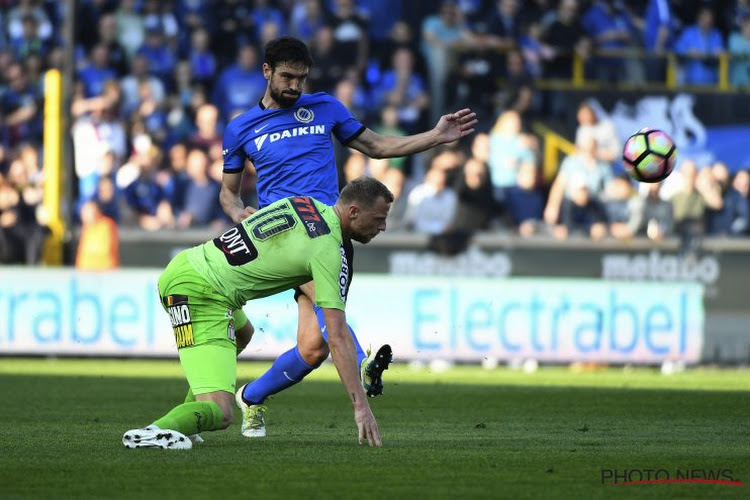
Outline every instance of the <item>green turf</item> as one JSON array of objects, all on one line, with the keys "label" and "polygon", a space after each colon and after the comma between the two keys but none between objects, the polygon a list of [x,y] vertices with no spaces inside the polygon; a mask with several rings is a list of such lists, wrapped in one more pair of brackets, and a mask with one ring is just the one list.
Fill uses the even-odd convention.
[{"label": "green turf", "polygon": [[[0,498],[210,498],[218,500],[237,498],[750,498],[750,371],[703,369],[665,376],[648,369],[572,373],[563,368],[544,368],[532,374],[500,369],[489,371],[463,366],[438,373],[395,365],[386,373],[386,395],[371,402],[385,443],[381,450],[358,446],[351,407],[330,363],[311,375],[307,381],[270,400],[267,439],[242,439],[236,424],[226,431],[203,434],[206,442],[189,451],[125,450],[119,441],[124,430],[147,424],[181,401],[185,387],[177,361],[35,360],[0,358],[0,393],[4,406],[0,416]],[[602,469],[665,469],[674,477],[677,470],[721,470],[749,486],[706,484],[642,484],[629,486],[602,484]],[[238,374],[241,381],[259,375],[268,364],[242,362]]]}]

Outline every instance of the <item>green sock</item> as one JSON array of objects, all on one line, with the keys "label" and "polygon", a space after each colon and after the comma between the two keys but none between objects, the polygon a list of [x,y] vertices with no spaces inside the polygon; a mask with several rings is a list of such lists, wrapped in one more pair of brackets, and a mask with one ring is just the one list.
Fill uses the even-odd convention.
[{"label": "green sock", "polygon": [[[189,388],[184,400],[184,404],[185,403],[195,402],[195,398],[191,388]],[[244,349],[245,348],[241,347],[237,346],[236,351],[236,352],[238,356]]]},{"label": "green sock", "polygon": [[177,431],[188,436],[205,431],[219,430],[223,420],[221,409],[215,402],[208,401],[195,402],[184,403],[174,408],[164,416],[152,423],[162,429],[168,429]]}]

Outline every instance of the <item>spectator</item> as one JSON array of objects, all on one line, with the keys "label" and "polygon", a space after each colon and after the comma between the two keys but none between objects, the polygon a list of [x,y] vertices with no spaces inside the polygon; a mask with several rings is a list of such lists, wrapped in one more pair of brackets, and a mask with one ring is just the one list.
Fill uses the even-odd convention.
[{"label": "spectator", "polygon": [[592,135],[596,142],[596,148],[595,155],[598,160],[606,162],[613,168],[615,160],[619,160],[622,154],[622,144],[618,136],[613,122],[606,118],[600,118],[592,105],[584,100],[579,106],[577,112],[578,127],[576,131],[576,142],[585,135]]},{"label": "spectator", "polygon": [[712,9],[705,6],[698,11],[696,24],[688,27],[682,32],[675,44],[675,50],[681,59],[681,67],[680,82],[684,84],[703,85],[712,85],[718,81],[718,57],[724,50],[724,44],[721,34],[714,26],[714,15]]},{"label": "spectator", "polygon": [[594,240],[602,240],[607,234],[605,209],[600,201],[592,195],[584,179],[580,177],[574,177],[569,183],[569,197],[564,199],[561,208],[560,218],[554,229],[554,236],[559,239],[565,239],[574,234],[582,234]]},{"label": "spectator", "polygon": [[219,112],[217,107],[211,104],[203,104],[197,108],[195,122],[197,130],[195,134],[189,139],[189,146],[192,148],[200,148],[207,153],[214,146],[219,146],[219,151],[221,151],[222,137],[219,130]]},{"label": "spectator", "polygon": [[[315,36],[316,32],[321,28],[325,26],[325,13],[320,0],[303,0],[296,2],[291,14],[290,25],[290,34],[293,36],[302,40],[306,43],[310,44]],[[314,59],[317,65],[317,59]]]},{"label": "spectator", "polygon": [[418,233],[432,235],[439,235],[446,232],[455,218],[458,201],[457,195],[447,184],[447,172],[442,166],[432,165],[425,175],[424,180],[418,185],[414,187],[408,195],[404,217],[405,224],[414,231]]},{"label": "spectator", "polygon": [[666,74],[666,62],[665,55],[667,51],[672,49],[675,20],[671,11],[669,0],[648,0],[645,12],[643,30],[643,44],[646,54],[645,65],[647,82],[657,81],[664,82]]},{"label": "spectator", "polygon": [[[270,5],[268,0],[253,0],[253,6],[251,10],[252,20],[256,30],[256,40],[261,41],[263,38],[263,26],[269,23],[275,24],[278,28],[279,34],[287,31],[286,24],[286,20],[282,12],[275,5]],[[262,43],[260,45],[266,45]]]},{"label": "spectator", "polygon": [[189,59],[193,77],[198,82],[207,87],[212,82],[217,70],[217,63],[215,58],[209,47],[210,38],[207,30],[203,28],[199,28],[194,31],[190,37]]},{"label": "spectator", "polygon": [[481,44],[498,51],[505,51],[516,48],[521,35],[521,25],[519,17],[519,6],[517,0],[495,0],[490,6],[485,13],[485,21],[475,24],[474,29],[479,39]]},{"label": "spectator", "polygon": [[191,69],[189,61],[183,60],[177,63],[175,71],[175,91],[169,95],[168,104],[169,109],[168,114],[169,131],[166,146],[170,146],[176,142],[189,139],[195,132],[194,118],[198,107],[208,102],[204,88],[199,84],[193,82]]},{"label": "spectator", "polygon": [[489,167],[489,160],[491,151],[490,147],[490,137],[488,133],[479,132],[474,134],[471,144],[470,151],[470,157],[478,160],[484,163]]},{"label": "spectator", "polygon": [[396,24],[403,19],[403,5],[405,0],[358,0],[357,3],[368,22],[368,37],[371,43],[371,53],[379,51],[386,44],[391,32]]},{"label": "spectator", "polygon": [[116,81],[118,80],[116,72],[113,68],[108,66],[108,62],[109,56],[107,46],[103,44],[96,44],[92,48],[89,54],[89,61],[87,65],[79,71],[78,76],[83,88],[83,93],[85,98],[101,96],[103,93],[105,83],[111,80]]},{"label": "spectator", "polygon": [[41,263],[44,238],[49,233],[44,208],[42,204],[43,196],[42,174],[39,165],[34,162],[24,161],[17,159],[11,162],[7,175],[7,183],[0,190],[0,229],[3,242],[0,246],[5,247],[5,258],[7,263],[21,263],[29,265],[37,265]]},{"label": "spectator", "polygon": [[116,29],[118,41],[126,51],[129,61],[133,58],[138,50],[142,45],[145,39],[145,26],[143,17],[136,11],[136,0],[121,0],[118,8],[115,14]]},{"label": "spectator", "polygon": [[485,112],[492,112],[493,105],[492,101],[498,89],[498,81],[503,75],[504,56],[501,52],[480,41],[456,53],[456,61],[455,70],[448,78],[448,89],[447,101],[457,107],[469,107],[481,114]]},{"label": "spectator", "polygon": [[750,209],[747,198],[733,186],[727,166],[721,162],[715,162],[711,169],[712,174],[721,192],[722,204],[721,209],[707,209],[707,235],[738,236],[745,234],[750,217]]},{"label": "spectator", "polygon": [[44,66],[44,62],[43,58],[36,54],[32,54],[23,59],[23,67],[27,80],[36,95],[43,96],[45,83],[44,79],[46,71]]},{"label": "spectator", "polygon": [[374,48],[372,56],[378,63],[378,70],[383,70],[391,64],[391,56],[398,48],[407,48],[411,50],[415,60],[415,71],[419,74],[427,76],[428,72],[424,57],[415,38],[414,31],[410,25],[401,19],[395,23],[392,28],[387,39],[379,43]]},{"label": "spectator", "polygon": [[[128,165],[123,166],[118,174],[118,185],[123,185],[123,192],[128,214],[124,222],[149,231],[156,231],[174,226],[174,215],[163,188],[157,180],[158,168],[158,152],[155,146],[148,146],[144,144],[135,153]],[[135,179],[128,183],[127,175],[134,175]]]},{"label": "spectator", "polygon": [[75,266],[77,270],[86,271],[102,271],[115,269],[119,267],[119,237],[117,225],[114,220],[103,214],[98,201],[88,201],[81,207],[81,232],[76,253]]},{"label": "spectator", "polygon": [[164,85],[160,79],[150,74],[150,60],[142,54],[134,55],[130,73],[119,81],[122,94],[121,110],[124,116],[130,116],[131,113],[137,110],[140,105],[140,86],[145,83],[150,87],[149,93],[151,97],[160,107],[165,101],[166,94]]},{"label": "spectator", "polygon": [[431,108],[431,121],[437,121],[442,114],[445,107],[445,91],[447,75],[452,71],[451,59],[455,50],[469,42],[470,34],[453,1],[445,0],[440,3],[439,13],[428,16],[422,23],[422,51],[426,61],[429,73]]},{"label": "spectator", "polygon": [[164,30],[159,24],[151,25],[147,24],[145,40],[142,46],[138,49],[137,54],[141,55],[149,61],[149,70],[152,75],[160,79],[167,89],[171,90],[174,86],[173,77],[173,72],[177,62],[176,55],[172,48],[168,45]]},{"label": "spectator", "polygon": [[[409,172],[408,157],[385,158],[389,172],[380,180],[388,186],[396,199],[398,199],[403,189]],[[373,126],[373,130],[381,135],[402,136],[407,135],[407,132],[399,126],[399,120],[397,107],[391,106],[386,106],[381,110],[380,121],[377,125]]]},{"label": "spectator", "polygon": [[17,212],[17,207],[20,201],[20,196],[14,187],[0,171],[0,263],[6,264],[13,263],[22,260],[17,257],[19,245],[17,238],[16,224],[18,219]]},{"label": "spectator", "polygon": [[473,233],[489,229],[491,221],[496,214],[497,210],[487,164],[476,158],[471,158],[465,162],[453,187],[457,197],[457,203],[455,217],[450,226],[469,233]]},{"label": "spectator", "polygon": [[343,77],[345,73],[345,64],[337,55],[335,51],[333,33],[332,29],[328,26],[322,26],[315,32],[313,41],[311,45],[311,51],[315,64],[310,69],[307,82],[310,92],[323,92],[332,93],[337,84]]},{"label": "spectator", "polygon": [[400,48],[393,55],[391,69],[385,72],[378,84],[372,89],[373,97],[373,106],[380,109],[386,105],[396,107],[398,114],[399,124],[407,133],[412,134],[423,128],[424,114],[429,105],[429,99],[422,76],[414,73],[414,56],[408,48]]},{"label": "spectator", "polygon": [[522,123],[529,119],[535,105],[535,98],[534,81],[530,74],[527,72],[521,52],[514,50],[507,53],[506,58],[505,84],[500,92],[496,93],[494,97],[496,108],[502,111],[513,111],[517,113]]},{"label": "spectator", "polygon": [[498,200],[502,200],[503,192],[505,188],[515,185],[518,169],[523,163],[535,163],[535,158],[532,141],[522,131],[520,115],[515,111],[509,110],[502,113],[498,118],[490,133],[489,166],[492,183],[495,190],[495,195]]},{"label": "spectator", "polygon": [[9,78],[8,71],[11,65],[16,62],[11,51],[9,50],[5,49],[0,51],[0,88],[5,88],[9,82]]},{"label": "spectator", "polygon": [[650,183],[643,199],[643,214],[640,220],[640,225],[637,232],[638,235],[645,236],[652,240],[658,241],[672,234],[673,230],[673,217],[672,204],[668,201],[664,200],[660,195],[660,190],[663,184],[661,183]]},{"label": "spectator", "polygon": [[372,110],[370,96],[356,71],[350,69],[344,77],[337,83],[333,94],[338,100],[342,102],[355,118],[361,121],[368,121]]},{"label": "spectator", "polygon": [[212,35],[212,48],[219,60],[219,66],[224,67],[237,57],[239,47],[257,42],[256,37],[256,32],[251,13],[251,8],[245,0],[225,0],[214,6],[218,27]]},{"label": "spectator", "polygon": [[[733,178],[732,185],[737,192],[739,192],[744,199],[749,211],[750,211],[750,171],[746,169],[737,170]],[[746,234],[750,231],[750,222],[744,233]]]},{"label": "spectator", "polygon": [[742,19],[741,29],[732,33],[729,40],[729,53],[731,57],[730,81],[733,86],[746,89],[750,88],[750,13]]},{"label": "spectator", "polygon": [[189,34],[198,29],[205,29],[212,33],[216,28],[215,9],[218,2],[206,0],[178,0],[175,11],[177,20],[182,32]]},{"label": "spectator", "polygon": [[100,20],[106,9],[108,9],[107,3],[112,3],[107,0],[84,0],[75,2],[75,37],[77,45],[76,49],[88,53],[95,44],[99,42],[99,37],[97,28]]},{"label": "spectator", "polygon": [[750,0],[733,0],[731,3],[731,7],[724,10],[724,13],[726,17],[726,22],[723,24],[730,30],[737,30],[741,29],[742,24],[745,18],[750,17]]},{"label": "spectator", "polygon": [[209,162],[207,154],[202,149],[193,149],[188,153],[186,171],[189,179],[185,186],[185,191],[183,196],[184,206],[177,219],[177,227],[183,228],[194,227],[210,227],[217,232],[226,225],[227,221],[218,200],[221,185],[209,177],[208,172]]},{"label": "spectator", "polygon": [[542,39],[543,34],[541,22],[536,20],[529,22],[519,40],[519,48],[523,56],[525,68],[530,76],[535,79],[542,77],[543,73],[543,62],[553,56],[553,49],[547,45]]},{"label": "spectator", "polygon": [[112,164],[119,165],[127,153],[127,141],[125,129],[120,121],[115,119],[118,103],[119,87],[112,81],[105,86],[104,94],[100,97],[89,99],[80,98],[74,102],[72,109],[73,116],[77,116],[71,128],[74,156],[75,172],[78,179],[78,191],[80,200],[88,202],[94,195],[99,178],[106,170],[106,156],[109,151],[113,154]]},{"label": "spectator", "polygon": [[103,45],[107,48],[107,67],[114,69],[119,79],[123,77],[129,72],[129,56],[125,48],[118,39],[117,22],[114,14],[108,13],[101,16],[99,23],[99,43]]},{"label": "spectator", "polygon": [[390,169],[388,159],[384,158],[370,158],[356,150],[352,150],[346,161],[343,168],[344,180],[340,183],[344,185],[359,177],[366,176],[372,177],[382,182],[387,179],[393,184],[394,178],[388,175]]},{"label": "spectator", "polygon": [[142,122],[146,132],[160,143],[164,142],[167,136],[167,117],[163,108],[154,96],[152,92],[152,87],[148,81],[141,81],[138,86],[139,98],[139,106],[131,118],[138,121]]},{"label": "spectator", "polygon": [[332,27],[337,56],[347,65],[347,69],[354,69],[362,76],[367,65],[369,54],[368,23],[366,19],[360,15],[353,0],[334,0],[334,8],[325,23]]},{"label": "spectator", "polygon": [[244,112],[258,103],[265,91],[267,83],[262,71],[258,64],[258,54],[256,48],[251,45],[242,45],[239,49],[236,63],[221,72],[214,86],[212,97],[212,102],[217,105],[225,122],[229,122],[229,117],[236,112]]},{"label": "spectator", "polygon": [[[577,141],[575,154],[565,157],[551,187],[544,213],[545,221],[551,224],[565,223],[563,216],[566,205],[570,213],[567,217],[572,217],[571,222],[579,223],[592,224],[599,221],[599,215],[596,213],[599,209],[598,205],[613,176],[610,166],[606,163],[596,158],[596,140],[591,132],[580,135]],[[591,211],[592,217],[580,217],[576,207],[587,207],[591,203]],[[593,230],[599,235],[599,228]]]},{"label": "spectator", "polygon": [[505,189],[504,204],[519,235],[523,237],[527,237],[544,232],[543,216],[545,198],[543,191],[539,185],[539,178],[537,166],[530,162],[521,164],[518,170],[516,184]]},{"label": "spectator", "polygon": [[[621,52],[632,45],[634,41],[632,34],[633,25],[626,12],[616,7],[615,2],[608,0],[597,0],[584,12],[582,19],[582,27],[589,37],[594,41],[595,49],[602,51],[608,51]],[[637,80],[636,75],[632,71],[632,67],[628,67],[625,60],[621,56],[601,55],[593,59],[594,69],[597,79],[603,82],[614,83],[626,79],[632,82]]]},{"label": "spectator", "polygon": [[48,47],[44,40],[39,36],[38,21],[33,15],[29,14],[23,17],[22,22],[22,33],[20,37],[15,38],[11,38],[11,46],[16,60],[21,61],[25,58],[34,55],[44,57],[48,51]]},{"label": "spectator", "polygon": [[575,53],[586,59],[590,50],[590,43],[583,30],[578,13],[578,0],[561,0],[558,6],[554,20],[545,28],[542,39],[553,51],[550,58],[545,60],[543,71],[545,78],[568,80],[572,78],[573,58]]},{"label": "spectator", "polygon": [[43,40],[50,40],[54,33],[54,27],[44,9],[40,6],[35,4],[34,0],[18,0],[17,5],[8,11],[7,26],[7,30],[10,40],[17,39],[23,37],[24,25],[24,18],[28,16],[33,16],[36,20],[39,37]]},{"label": "spectator", "polygon": [[23,141],[39,142],[42,136],[41,111],[39,105],[41,97],[33,86],[29,84],[23,69],[19,63],[11,63],[5,75],[9,85],[0,96],[0,116],[4,117],[0,123],[0,134],[3,142],[7,145],[12,147]]},{"label": "spectator", "polygon": [[175,213],[178,214],[183,210],[185,203],[185,194],[187,185],[190,179],[187,173],[187,160],[189,149],[186,142],[177,142],[170,147],[168,151],[168,158],[167,167],[171,172],[163,186],[166,196]]},{"label": "spectator", "polygon": [[159,32],[164,36],[167,42],[171,42],[175,40],[179,34],[180,27],[177,19],[173,12],[171,2],[162,0],[143,0],[143,14],[144,24],[146,31]]},{"label": "spectator", "polygon": [[707,207],[718,211],[723,205],[720,188],[713,178],[710,169],[705,169],[699,174],[695,163],[688,159],[681,164],[680,171],[684,184],[683,189],[675,194],[671,200],[676,231],[681,239],[683,252],[692,253],[698,249],[706,228],[706,213]]},{"label": "spectator", "polygon": [[617,240],[630,240],[636,235],[642,223],[644,201],[638,194],[634,187],[631,179],[627,173],[622,173],[614,178],[608,187],[604,204],[608,224],[609,234]]},{"label": "spectator", "polygon": [[121,220],[121,197],[114,182],[114,171],[113,174],[108,176],[103,176],[99,178],[95,199],[100,209],[101,213],[119,224]]}]

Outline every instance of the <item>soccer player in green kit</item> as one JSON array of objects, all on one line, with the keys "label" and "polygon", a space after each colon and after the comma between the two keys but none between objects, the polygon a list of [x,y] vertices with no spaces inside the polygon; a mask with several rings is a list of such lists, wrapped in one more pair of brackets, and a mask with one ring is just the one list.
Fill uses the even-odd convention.
[{"label": "soccer player in green kit", "polygon": [[226,429],[232,423],[236,372],[236,346],[235,331],[248,321],[241,310],[246,301],[271,295],[313,281],[315,288],[315,303],[323,309],[332,358],[353,405],[359,444],[382,445],[379,430],[360,379],[354,345],[346,323],[345,306],[350,271],[343,245],[351,240],[367,243],[386,228],[386,219],[394,196],[383,184],[373,178],[360,178],[345,186],[334,206],[328,206],[309,197],[298,196],[279,200],[256,212],[215,239],[182,252],[175,256],[159,278],[158,289],[164,307],[171,319],[181,364],[196,401],[182,403],[147,427],[125,431],[122,440],[127,448],[154,447],[168,449],[191,449],[190,436],[201,432]]}]

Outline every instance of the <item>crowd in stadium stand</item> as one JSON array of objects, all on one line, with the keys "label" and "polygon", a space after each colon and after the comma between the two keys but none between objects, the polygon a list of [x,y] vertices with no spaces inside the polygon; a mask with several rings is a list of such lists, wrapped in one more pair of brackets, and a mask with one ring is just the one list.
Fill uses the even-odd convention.
[{"label": "crowd in stadium stand", "polygon": [[[732,87],[750,89],[750,0],[702,1],[465,0],[441,1],[371,0],[80,0],[76,2],[75,87],[71,106],[75,175],[73,221],[80,225],[82,207],[121,226],[155,231],[167,228],[220,228],[229,224],[217,201],[222,170],[222,130],[232,118],[258,103],[267,85],[261,70],[264,43],[284,33],[309,42],[315,62],[306,90],[329,92],[343,102],[359,120],[382,134],[412,134],[432,127],[442,113],[468,105],[478,112],[481,127],[469,141],[415,157],[375,161],[342,147],[337,153],[341,182],[365,174],[380,178],[397,196],[390,228],[439,235],[487,230],[529,236],[611,238],[626,239],[641,235],[656,239],[675,234],[742,235],[748,233],[748,165],[683,163],[668,193],[659,184],[640,191],[618,168],[621,145],[611,125],[585,103],[577,110],[576,152],[562,160],[557,178],[549,185],[541,181],[540,138],[529,131],[531,120],[556,112],[555,98],[536,89],[538,79],[571,79],[575,55],[584,59],[586,75],[600,82],[665,80],[664,53],[674,54],[679,62],[678,84],[716,84],[719,53],[734,56],[729,75]],[[0,0],[0,262],[38,262],[47,228],[42,202],[43,74],[64,64],[64,3],[52,0]],[[619,50],[637,47],[656,58],[632,58],[626,54],[601,58],[601,49]],[[253,203],[252,175],[246,175],[247,204]]]}]

